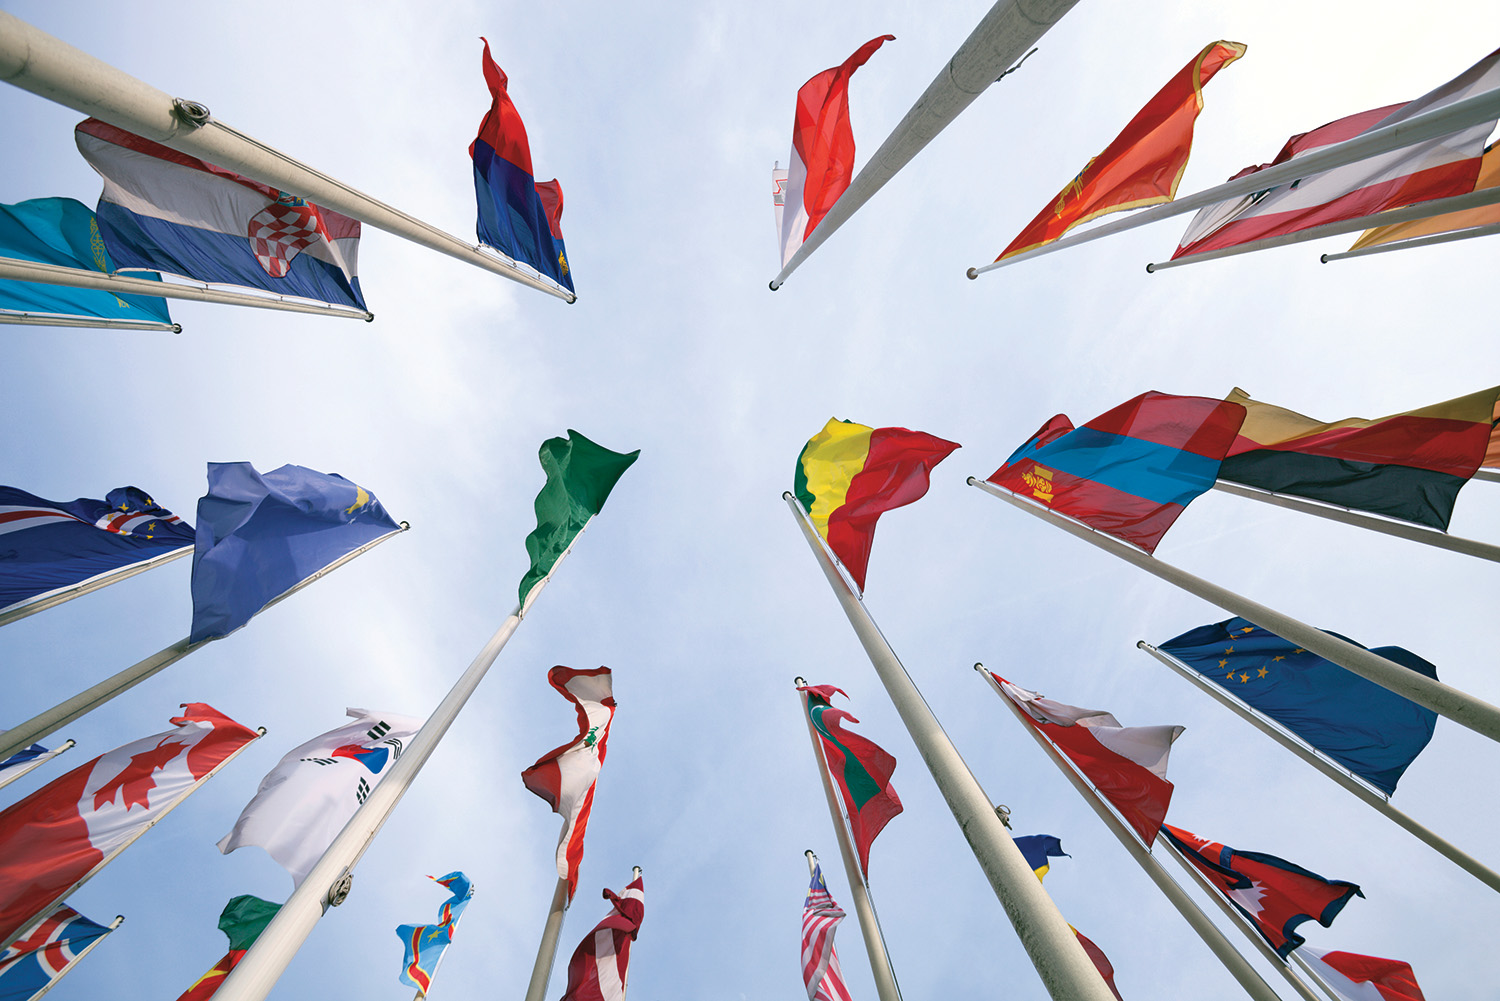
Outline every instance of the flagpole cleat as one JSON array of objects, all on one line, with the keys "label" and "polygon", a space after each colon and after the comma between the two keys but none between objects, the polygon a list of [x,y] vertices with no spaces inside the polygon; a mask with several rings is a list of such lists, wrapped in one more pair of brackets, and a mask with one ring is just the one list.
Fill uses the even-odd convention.
[{"label": "flagpole cleat", "polygon": [[327,900],[329,907],[338,907],[347,899],[352,888],[352,874],[346,869],[330,887]]},{"label": "flagpole cleat", "polygon": [[209,122],[211,116],[208,108],[199,102],[178,98],[174,98],[172,107],[173,113],[178,120],[194,129],[201,128]]}]

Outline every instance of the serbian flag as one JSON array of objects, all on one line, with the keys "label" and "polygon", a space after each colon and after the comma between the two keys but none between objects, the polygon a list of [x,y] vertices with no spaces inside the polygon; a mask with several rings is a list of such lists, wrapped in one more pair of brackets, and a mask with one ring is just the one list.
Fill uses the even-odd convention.
[{"label": "serbian flag", "polygon": [[1152,391],[1135,398],[1077,428],[1065,415],[1056,415],[1007,459],[988,481],[1152,553],[1162,537],[1189,502],[1214,485],[1222,461],[1244,419],[1245,409],[1236,403],[1199,397],[1173,396]]},{"label": "serbian flag", "polygon": [[849,713],[832,707],[830,701],[833,693],[848,695],[832,685],[801,687],[807,698],[806,707],[811,723],[817,733],[829,774],[843,801],[862,871],[867,877],[870,846],[886,824],[904,809],[890,782],[896,763],[894,757],[870,740],[843,727],[843,721],[860,722]]},{"label": "serbian flag", "polygon": [[1185,728],[1179,725],[1123,727],[1111,714],[1100,710],[1085,709],[1057,702],[1017,686],[992,673],[1003,694],[1023,710],[1029,722],[1067,757],[1134,830],[1147,847],[1151,847],[1168,809],[1174,786],[1166,778],[1170,746]]},{"label": "serbian flag", "polygon": [[185,713],[170,720],[175,729],[121,746],[77,768],[0,812],[0,941],[24,929],[107,862],[117,849],[121,849],[188,795],[214,769],[259,735],[203,703],[184,704]]},{"label": "serbian flag", "polygon": [[928,491],[930,471],[960,445],[926,433],[900,428],[875,428],[830,418],[824,428],[808,441],[798,458],[794,476],[794,492],[819,534],[850,573],[859,589],[863,591],[876,522],[884,512],[918,501]]},{"label": "serbian flag", "polygon": [[[1350,251],[1396,243],[1417,238],[1500,224],[1500,203],[1374,228],[1364,232],[1351,247]],[[1500,147],[1493,145],[1482,155],[1479,175],[1475,185],[1475,191],[1500,187]]]},{"label": "serbian flag", "polygon": [[605,888],[602,895],[612,903],[611,911],[581,942],[570,959],[567,970],[567,988],[560,1001],[624,1001],[630,951],[644,917],[644,895],[643,880],[637,876],[620,895]]},{"label": "serbian flag", "polygon": [[813,76],[798,90],[789,165],[784,190],[785,207],[780,219],[782,266],[786,265],[852,181],[856,147],[849,116],[848,95],[849,79],[884,43],[896,37],[888,34],[876,37],[858,48],[844,63]]},{"label": "serbian flag", "polygon": [[536,182],[526,129],[508,93],[508,76],[494,63],[487,40],[483,39],[482,69],[493,103],[481,122],[477,136],[469,150],[473,165],[478,212],[477,233],[480,242],[528,265],[570,291],[574,290],[560,226],[563,203],[563,192],[557,181]]},{"label": "serbian flag", "polygon": [[1351,1001],[1426,1001],[1410,965],[1402,961],[1368,956],[1341,951],[1330,951],[1304,947],[1300,954],[1312,971],[1341,998]]},{"label": "serbian flag", "polygon": [[232,898],[221,913],[217,925],[229,940],[229,951],[179,997],[177,1001],[208,1001],[216,992],[230,972],[244,956],[282,906],[248,894]]},{"label": "serbian flag", "polygon": [[1329,880],[1278,857],[1264,853],[1239,851],[1164,823],[1161,829],[1168,841],[1186,857],[1233,906],[1249,919],[1276,953],[1284,959],[1306,940],[1294,930],[1302,923],[1312,919],[1327,928],[1352,896],[1364,896],[1356,884],[1339,880]]},{"label": "serbian flag", "polygon": [[[1496,122],[1489,120],[1451,134],[1369,157],[1199,211],[1181,239],[1173,259],[1280,236],[1316,226],[1353,219],[1429,200],[1467,194],[1475,189],[1485,143]],[[1292,137],[1271,163],[1247,168],[1236,174],[1233,180],[1379,128],[1389,127],[1500,86],[1500,50],[1496,50],[1459,76],[1411,103],[1392,105],[1357,114]]]},{"label": "serbian flag", "polygon": [[1050,205],[1043,209],[995,260],[1001,260],[1055,241],[1075,227],[1106,214],[1172,201],[1188,161],[1196,119],[1203,108],[1202,88],[1223,67],[1245,55],[1246,45],[1218,40],[1205,47],[1147,103],[1103,152],[1091,159]]},{"label": "serbian flag", "polygon": [[558,876],[567,880],[569,902],[576,890],[586,831],[593,802],[596,782],[606,756],[608,735],[616,707],[612,694],[612,672],[606,667],[589,670],[577,670],[557,665],[548,672],[548,680],[554,688],[575,706],[579,730],[577,738],[549,752],[520,775],[525,786],[548,803],[564,820],[556,855]]},{"label": "serbian flag", "polygon": [[98,925],[65,904],[59,904],[24,937],[17,940],[0,953],[0,1001],[25,1001],[36,997],[64,975],[91,945],[110,933],[123,919],[117,918],[113,926]]},{"label": "serbian flag", "polygon": [[365,310],[357,273],[360,222],[287,193],[91,118],[75,127],[75,140],[81,154],[105,180],[96,214],[100,235],[119,269],[149,269],[205,281],[243,286]]}]

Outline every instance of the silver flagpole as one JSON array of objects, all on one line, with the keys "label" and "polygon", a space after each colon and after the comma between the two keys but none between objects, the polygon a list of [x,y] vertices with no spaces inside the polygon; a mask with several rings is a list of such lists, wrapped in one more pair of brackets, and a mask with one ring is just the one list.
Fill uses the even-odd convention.
[{"label": "silver flagpole", "polygon": [[1444,683],[1426,677],[1296,619],[1198,577],[1092,528],[1043,508],[995,485],[969,477],[968,483],[1178,587],[1297,644],[1327,660],[1493,740],[1500,741],[1500,708]]},{"label": "silver flagpole", "polygon": [[75,741],[68,739],[63,745],[39,755],[34,759],[21,766],[0,772],[0,789],[28,774],[48,761],[75,746]]},{"label": "silver flagpole", "polygon": [[526,1001],[544,1001],[554,963],[565,913],[569,905],[567,879],[559,877],[550,905],[526,994]]},{"label": "silver flagpole", "polygon": [[1453,103],[1400,122],[1310,152],[1295,159],[1169,202],[1132,212],[1129,216],[987,265],[967,270],[971,280],[983,273],[1048,254],[1290,182],[1343,165],[1455,132],[1500,117],[1500,87]]},{"label": "silver flagpole", "polygon": [[[822,785],[829,809],[850,889],[850,894],[865,944],[879,1001],[901,1001],[901,997],[876,914],[834,790],[818,736],[811,721],[806,693],[798,692],[799,700],[808,728]],[[794,680],[798,686],[805,686],[805,680],[800,677]],[[813,854],[808,851],[810,867]]]},{"label": "silver flagpole", "polygon": [[1345,789],[1494,890],[1500,891],[1500,875],[1391,805],[1385,795],[1319,752],[1297,736],[1234,697],[1175,658],[1143,640],[1136,643],[1138,647],[1207,694]]},{"label": "silver flagpole", "polygon": [[377,228],[570,302],[575,295],[532,274],[497,253],[486,253],[432,225],[400,211],[211,118],[206,106],[173,97],[6,13],[0,11],[0,78],[25,90],[144,137],[309,200]]},{"label": "silver flagpole", "polygon": [[181,333],[181,324],[152,321],[136,321],[119,319],[93,318],[56,314],[17,312],[0,310],[0,324],[105,329],[157,330]]},{"label": "silver flagpole", "polygon": [[1500,223],[1497,223],[1436,234],[1394,242],[1375,245],[1340,253],[1320,255],[1320,262],[1324,263],[1390,252],[1461,241],[1500,233]]},{"label": "silver flagpole", "polygon": [[1295,497],[1221,480],[1214,483],[1214,489],[1238,496],[1312,515],[1345,524],[1500,563],[1500,546],[1450,535],[1442,531],[1352,510],[1338,505]]},{"label": "silver flagpole", "polygon": [[78,583],[46,593],[0,611],[0,627],[10,623],[175,560],[192,553],[194,548],[192,543],[179,548],[133,564],[100,574]]},{"label": "silver flagpole", "polygon": [[27,1001],[39,1001],[45,995],[65,976],[90,953],[106,938],[124,922],[124,915],[117,915],[106,931],[92,941],[76,956],[65,965],[43,988],[32,995]]},{"label": "silver flagpole", "polygon": [[1000,688],[982,664],[975,664],[975,670],[1015,715],[1023,730],[1029,734],[1147,875],[1254,1001],[1280,1001],[1277,995],[1242,955],[1166,871],[1130,828],[1049,740],[1028,721],[1023,712]]},{"label": "silver flagpole", "polygon": [[1481,468],[1470,478],[1474,480],[1482,480],[1494,482],[1500,482],[1500,471]]},{"label": "silver flagpole", "polygon": [[[630,966],[627,964],[621,987],[621,1001],[625,1001],[625,997],[628,991],[628,983],[630,970]],[[632,882],[640,878],[643,870],[638,866],[634,866],[632,870]]]},{"label": "silver flagpole", "polygon": [[1036,877],[995,812],[993,804],[956,749],[851,586],[842,576],[796,498],[788,491],[783,496],[894,705],[1050,996],[1057,1001],[1113,1001],[1113,995],[1072,931]]},{"label": "silver flagpole", "polygon": [[[56,731],[151,677],[219,637],[192,642],[186,637],[14,728],[0,732],[0,760]],[[409,523],[401,522],[402,527],[370,541],[318,571],[268,602],[255,614],[258,615],[386,540],[409,529]]]}]

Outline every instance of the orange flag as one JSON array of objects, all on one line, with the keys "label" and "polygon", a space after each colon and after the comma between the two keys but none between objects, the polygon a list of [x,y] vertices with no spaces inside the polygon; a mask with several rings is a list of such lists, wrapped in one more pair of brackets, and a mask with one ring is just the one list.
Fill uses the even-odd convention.
[{"label": "orange flag", "polygon": [[[1414,238],[1500,223],[1500,203],[1366,230],[1350,249],[1351,251]],[[1500,187],[1500,145],[1490,147],[1482,157],[1479,176],[1474,190]]]}]

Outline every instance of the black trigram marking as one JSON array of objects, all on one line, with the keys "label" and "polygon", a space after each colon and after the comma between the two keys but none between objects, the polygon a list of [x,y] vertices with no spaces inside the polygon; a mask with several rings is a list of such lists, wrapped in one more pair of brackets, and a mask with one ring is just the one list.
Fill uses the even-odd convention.
[{"label": "black trigram marking", "polygon": [[380,721],[366,733],[371,741],[377,741],[386,733],[391,729],[391,725],[384,721]]},{"label": "black trigram marking", "polygon": [[299,761],[315,763],[321,765],[333,765],[337,763],[335,759],[331,758],[317,757],[299,759]]},{"label": "black trigram marking", "polygon": [[392,761],[398,758],[403,753],[404,747],[403,741],[399,738],[391,737],[382,742],[393,748]]},{"label": "black trigram marking", "polygon": [[363,804],[369,796],[371,789],[365,779],[361,776],[356,791],[356,797],[359,803]]}]

